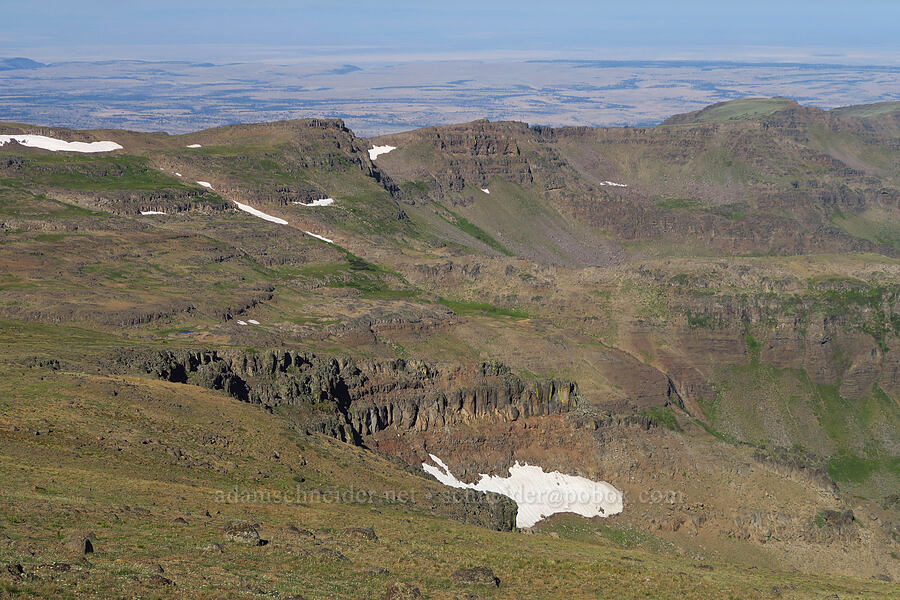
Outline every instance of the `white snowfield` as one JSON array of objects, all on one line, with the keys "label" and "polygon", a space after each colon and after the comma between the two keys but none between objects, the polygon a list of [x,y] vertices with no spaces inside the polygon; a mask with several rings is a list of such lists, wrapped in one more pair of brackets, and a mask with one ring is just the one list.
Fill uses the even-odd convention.
[{"label": "white snowfield", "polygon": [[201,148],[203,146],[199,144],[192,144],[185,147],[193,149],[197,148]]},{"label": "white snowfield", "polygon": [[388,145],[381,146],[375,146],[367,151],[369,152],[370,160],[374,161],[377,157],[383,154],[386,154],[396,149],[396,147]]},{"label": "white snowfield", "polygon": [[327,206],[331,205],[336,201],[332,198],[321,198],[323,199],[318,199],[310,203],[305,203],[298,201],[291,202],[296,205],[307,207],[312,207]]},{"label": "white snowfield", "polygon": [[486,194],[490,194],[490,190],[487,188],[481,188],[481,191]]},{"label": "white snowfield", "polygon": [[332,244],[334,243],[334,241],[317,234],[307,231],[305,231],[306,234],[323,241]]},{"label": "white snowfield", "polygon": [[154,211],[150,210],[152,211],[140,211],[141,216],[142,215],[164,215],[167,213],[159,211]]},{"label": "white snowfield", "polygon": [[610,181],[604,181],[599,183],[599,185],[604,186],[627,187],[629,186],[627,184],[623,184]]},{"label": "white snowfield", "polygon": [[517,463],[509,469],[509,477],[490,476],[483,474],[477,484],[466,484],[456,478],[438,457],[428,454],[437,467],[423,463],[422,468],[446,486],[502,494],[514,500],[518,506],[516,526],[520,528],[531,527],[544,518],[557,513],[571,512],[587,517],[601,516],[606,517],[623,511],[623,493],[606,482],[595,482],[582,477],[567,475],[557,472],[544,472],[541,467]]},{"label": "white snowfield", "polygon": [[241,210],[258,217],[264,220],[283,225],[287,225],[289,223],[285,220],[271,215],[269,215],[250,206],[236,201],[233,203]]},{"label": "white snowfield", "polygon": [[[282,225],[288,225],[288,221],[281,218],[270,215],[243,203],[233,201],[237,208],[252,215],[267,221]],[[335,201],[330,198],[325,198],[306,205],[303,206],[328,206]],[[305,230],[306,234],[326,242],[333,244],[333,240],[324,237]],[[197,184],[207,188],[212,189],[211,183],[203,181],[197,181]],[[253,324],[260,324],[251,319],[249,322]],[[238,321],[238,324],[247,324],[242,321]],[[295,201],[294,204],[299,204]]]},{"label": "white snowfield", "polygon": [[0,147],[12,141],[15,141],[24,146],[43,149],[55,152],[58,151],[69,152],[90,153],[107,152],[122,149],[121,145],[111,141],[87,142],[68,142],[61,140],[40,135],[22,134],[14,135],[0,135]]}]

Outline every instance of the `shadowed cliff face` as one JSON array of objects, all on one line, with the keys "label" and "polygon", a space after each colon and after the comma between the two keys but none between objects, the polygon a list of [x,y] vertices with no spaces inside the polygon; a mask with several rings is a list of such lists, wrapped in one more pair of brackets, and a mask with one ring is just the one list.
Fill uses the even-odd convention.
[{"label": "shadowed cliff face", "polygon": [[[486,363],[476,366],[439,367],[422,361],[363,361],[333,358],[281,350],[250,354],[225,350],[170,353],[160,353],[136,361],[149,373],[168,381],[194,384],[223,391],[242,401],[263,405],[268,409],[283,407],[314,408],[319,414],[312,417],[306,425],[310,429],[358,444],[367,436],[388,428],[420,431],[481,421],[504,422],[563,413],[575,409],[578,389],[574,383],[552,380],[527,382],[513,375],[502,364]],[[135,359],[117,358],[119,365]]]},{"label": "shadowed cliff face", "polygon": [[[386,430],[424,432],[475,425],[486,425],[548,417],[576,410],[577,388],[574,383],[552,380],[525,382],[499,363],[485,363],[475,366],[438,367],[423,361],[362,361],[332,358],[281,350],[249,354],[241,351],[207,351],[162,352],[143,357],[127,353],[118,354],[111,361],[117,368],[127,370],[136,366],[150,374],[170,382],[193,384],[224,392],[241,401],[263,405],[266,410],[283,414],[298,427],[308,432],[322,433],[348,443],[365,446],[375,434]],[[453,518],[501,530],[514,528],[516,509],[509,499],[493,494],[486,495],[457,490],[451,498],[436,499],[432,508]]]}]

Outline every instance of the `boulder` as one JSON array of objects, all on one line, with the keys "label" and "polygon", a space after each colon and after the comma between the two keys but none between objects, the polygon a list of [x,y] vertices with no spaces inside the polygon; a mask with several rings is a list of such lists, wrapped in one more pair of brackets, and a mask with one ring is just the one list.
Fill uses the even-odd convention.
[{"label": "boulder", "polygon": [[286,531],[294,536],[315,539],[315,535],[312,531],[305,529],[301,529],[292,524],[288,524],[285,528]]},{"label": "boulder", "polygon": [[153,587],[164,587],[173,585],[173,582],[169,579],[163,576],[158,574],[153,574],[149,579],[148,583]]},{"label": "boulder", "polygon": [[394,582],[389,585],[383,597],[383,600],[421,600],[423,597],[418,587],[408,583],[402,582]]},{"label": "boulder", "polygon": [[317,553],[322,559],[338,562],[352,562],[351,559],[346,556],[342,553],[336,550],[329,548],[320,548]]},{"label": "boulder", "polygon": [[227,541],[231,541],[252,546],[259,546],[264,545],[264,543],[255,527],[247,521],[230,521],[224,529],[224,537]]},{"label": "boulder", "polygon": [[377,541],[378,538],[371,526],[366,528],[349,528],[344,530],[345,536],[372,541]]},{"label": "boulder", "polygon": [[478,566],[470,568],[458,570],[451,574],[451,580],[455,583],[469,585],[484,585],[496,587],[500,585],[500,579],[496,577],[490,568],[482,566]]},{"label": "boulder", "polygon": [[67,545],[67,549],[79,554],[84,555],[95,552],[94,545],[90,537],[84,536],[76,536],[70,540]]},{"label": "boulder", "polygon": [[24,576],[24,572],[23,568],[21,564],[7,564],[6,569],[7,573],[15,580],[19,580]]}]

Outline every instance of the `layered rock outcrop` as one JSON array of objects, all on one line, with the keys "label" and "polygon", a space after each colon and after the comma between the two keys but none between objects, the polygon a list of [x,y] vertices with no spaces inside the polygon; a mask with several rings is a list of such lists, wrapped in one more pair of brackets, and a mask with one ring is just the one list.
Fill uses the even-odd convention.
[{"label": "layered rock outcrop", "polygon": [[[305,420],[307,428],[348,442],[361,443],[363,438],[388,428],[423,431],[435,428],[488,420],[511,422],[523,418],[565,413],[577,405],[577,386],[572,382],[556,380],[526,381],[514,375],[502,364],[487,362],[474,366],[443,367],[417,360],[363,361],[282,350],[253,353],[210,350],[205,351],[161,352],[137,359],[145,371],[168,381],[194,384],[223,391],[240,400],[263,405],[270,409],[286,406],[314,408]],[[129,363],[132,359],[123,357],[120,362]]]}]

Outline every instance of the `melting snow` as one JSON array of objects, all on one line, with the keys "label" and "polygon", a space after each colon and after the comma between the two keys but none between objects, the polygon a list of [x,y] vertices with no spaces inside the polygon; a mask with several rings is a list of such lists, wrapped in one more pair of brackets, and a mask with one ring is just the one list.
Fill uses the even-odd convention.
[{"label": "melting snow", "polygon": [[283,219],[269,215],[250,206],[236,201],[233,203],[241,210],[258,217],[264,220],[283,225],[288,225],[287,221]]},{"label": "melting snow", "polygon": [[605,482],[597,482],[581,477],[562,474],[557,471],[545,472],[539,467],[516,462],[509,470],[509,477],[483,475],[477,484],[466,484],[456,478],[438,457],[428,454],[437,467],[422,462],[423,469],[445,485],[457,488],[465,488],[485,492],[496,492],[513,499],[518,506],[516,526],[522,528],[531,527],[542,519],[556,513],[571,512],[587,517],[601,516],[606,517],[623,511],[623,493]]},{"label": "melting snow", "polygon": [[164,215],[167,213],[159,211],[154,211],[150,210],[152,211],[140,211],[141,216],[142,215]]},{"label": "melting snow", "polygon": [[259,325],[260,323],[259,321],[252,319],[248,319],[248,323],[252,324],[253,325]]},{"label": "melting snow", "polygon": [[197,181],[196,183],[206,188],[212,189],[212,185],[208,182],[204,181]]},{"label": "melting snow", "polygon": [[328,206],[334,203],[336,201],[331,198],[323,198],[314,201],[310,203],[305,203],[298,201],[292,201],[293,204],[307,207]]},{"label": "melting snow", "polygon": [[182,177],[182,174],[181,173],[177,173],[176,171],[175,175],[178,177]]},{"label": "melting snow", "polygon": [[628,187],[627,184],[623,184],[610,181],[604,181],[599,183],[599,185],[604,186],[627,187]]},{"label": "melting snow", "polygon": [[107,152],[122,149],[121,145],[111,141],[87,142],[68,142],[57,139],[39,135],[32,135],[28,134],[22,135],[0,135],[0,147],[10,142],[15,141],[24,146],[53,151],[88,153]]},{"label": "melting snow", "polygon": [[396,149],[396,147],[388,145],[384,145],[382,146],[375,146],[368,150],[369,155],[371,160],[375,160],[379,155],[386,154]]},{"label": "melting snow", "polygon": [[247,325],[247,322],[246,322],[242,320],[237,320],[237,324],[242,326]]},{"label": "melting snow", "polygon": [[200,148],[203,146],[199,144],[192,144],[185,147],[190,148]]},{"label": "melting snow", "polygon": [[334,243],[333,240],[329,239],[317,234],[307,231],[305,231],[306,234],[318,239],[326,242],[332,244]]},{"label": "melting snow", "polygon": [[482,189],[480,190],[486,194],[490,194],[490,190],[487,188],[480,188]]}]

